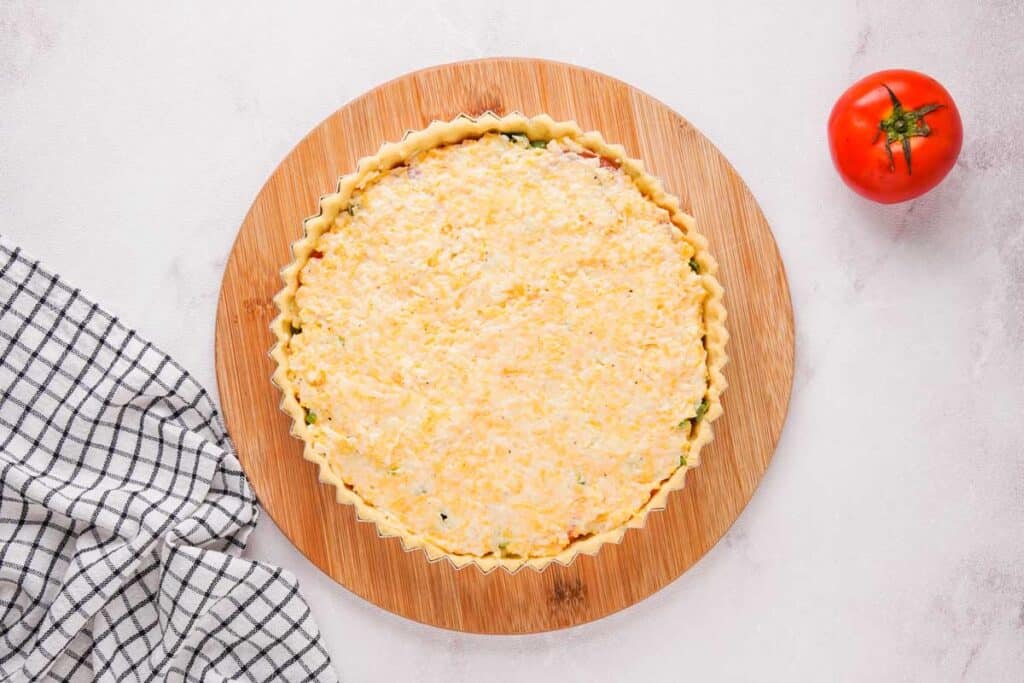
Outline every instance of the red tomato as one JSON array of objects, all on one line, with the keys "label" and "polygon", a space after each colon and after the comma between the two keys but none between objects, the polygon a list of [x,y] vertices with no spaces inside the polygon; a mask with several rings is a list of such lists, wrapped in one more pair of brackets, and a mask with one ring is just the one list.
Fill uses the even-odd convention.
[{"label": "red tomato", "polygon": [[936,186],[954,166],[962,147],[962,125],[958,110],[950,94],[934,79],[921,73],[908,70],[885,70],[865,77],[845,91],[833,107],[828,124],[829,144],[834,165],[846,184],[864,197],[882,203],[902,202],[919,196]]}]

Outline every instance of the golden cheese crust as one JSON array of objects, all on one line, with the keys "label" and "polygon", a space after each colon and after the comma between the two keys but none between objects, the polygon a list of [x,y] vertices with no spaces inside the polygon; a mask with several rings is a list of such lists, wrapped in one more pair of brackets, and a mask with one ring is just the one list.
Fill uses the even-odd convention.
[{"label": "golden cheese crust", "polygon": [[613,148],[592,144],[572,128],[538,133],[527,124],[487,131],[417,149],[352,184],[342,200],[332,195],[319,223],[296,248],[296,262],[285,272],[286,288],[279,296],[277,380],[309,458],[321,464],[321,474],[385,532],[460,564],[471,560],[483,568],[539,566],[616,539],[684,480],[718,413],[725,335],[715,266],[689,221],[671,201],[657,202],[659,188]]}]

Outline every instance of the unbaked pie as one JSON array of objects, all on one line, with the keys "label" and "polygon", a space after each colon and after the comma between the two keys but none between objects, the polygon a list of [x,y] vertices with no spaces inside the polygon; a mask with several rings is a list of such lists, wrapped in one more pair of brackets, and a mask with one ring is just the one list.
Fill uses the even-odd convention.
[{"label": "unbaked pie", "polygon": [[337,192],[321,199],[321,214],[306,221],[304,238],[293,244],[294,260],[283,272],[285,287],[277,297],[275,378],[307,458],[319,464],[321,480],[336,486],[338,501],[352,504],[385,535],[401,535],[405,546],[480,568],[542,566],[620,540],[628,527],[641,527],[649,510],[663,506],[670,491],[683,486],[686,471],[698,464],[700,448],[712,438],[710,424],[721,412],[726,333],[716,266],[690,216],[622,149],[571,123],[536,117],[486,115],[433,124],[359,162],[355,173],[342,178]]}]

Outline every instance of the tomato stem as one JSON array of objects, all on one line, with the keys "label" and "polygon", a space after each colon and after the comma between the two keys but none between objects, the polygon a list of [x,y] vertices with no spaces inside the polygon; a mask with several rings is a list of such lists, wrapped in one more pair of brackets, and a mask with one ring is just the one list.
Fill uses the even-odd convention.
[{"label": "tomato stem", "polygon": [[879,130],[872,144],[876,143],[884,132],[885,136],[885,147],[889,160],[891,173],[895,171],[895,165],[891,145],[897,142],[901,144],[903,154],[907,167],[908,175],[912,175],[911,152],[910,137],[927,137],[932,131],[925,120],[924,116],[944,106],[940,104],[927,104],[912,110],[905,110],[901,102],[890,87],[883,82],[882,86],[886,89],[893,107],[892,112],[879,122]]}]

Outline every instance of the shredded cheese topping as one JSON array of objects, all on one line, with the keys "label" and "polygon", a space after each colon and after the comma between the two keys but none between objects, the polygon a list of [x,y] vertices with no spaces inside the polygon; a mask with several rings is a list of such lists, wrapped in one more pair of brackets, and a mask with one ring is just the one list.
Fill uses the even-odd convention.
[{"label": "shredded cheese topping", "polygon": [[400,526],[450,552],[480,556],[538,557],[556,554],[577,540],[625,525],[687,458],[691,433],[707,388],[703,309],[706,293],[690,262],[694,252],[664,210],[642,194],[627,174],[567,139],[532,145],[524,137],[493,135],[423,152],[404,166],[380,174],[354,195],[352,204],[319,239],[300,275],[288,353],[290,378],[307,415],[306,440],[350,488]]}]

